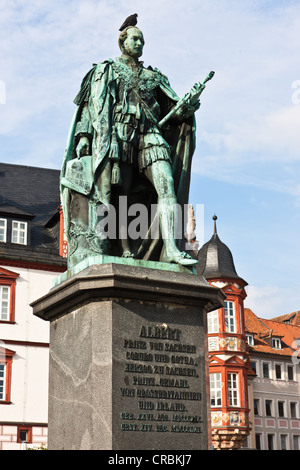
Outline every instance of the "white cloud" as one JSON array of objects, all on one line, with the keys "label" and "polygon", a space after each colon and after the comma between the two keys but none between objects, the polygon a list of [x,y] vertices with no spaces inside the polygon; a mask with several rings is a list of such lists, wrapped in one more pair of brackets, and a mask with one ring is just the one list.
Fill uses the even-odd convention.
[{"label": "white cloud", "polygon": [[[300,160],[300,154],[299,150],[300,146],[300,106],[293,105],[288,107],[282,108],[264,116],[251,116],[247,121],[237,121],[226,124],[226,132],[209,135],[206,131],[202,133],[202,140],[208,143],[217,149],[221,149],[232,156],[247,152],[252,160],[258,159],[269,160],[279,160],[283,162],[291,160]],[[259,152],[259,157],[256,153]]]},{"label": "white cloud", "polygon": [[271,318],[290,313],[299,309],[299,294],[298,294],[300,286],[298,282],[298,292],[295,292],[295,286],[287,287],[282,287],[270,284],[257,286],[253,285],[247,287],[247,297],[244,303],[245,307],[250,308],[258,317]]},{"label": "white cloud", "polygon": [[249,184],[268,188],[277,191],[299,196],[299,187],[297,175],[300,170],[300,105],[293,105],[275,111],[267,115],[256,115],[242,121],[233,121],[224,126],[223,132],[199,130],[198,151],[201,157],[196,160],[193,169],[196,173],[212,177],[216,177],[235,184]]}]

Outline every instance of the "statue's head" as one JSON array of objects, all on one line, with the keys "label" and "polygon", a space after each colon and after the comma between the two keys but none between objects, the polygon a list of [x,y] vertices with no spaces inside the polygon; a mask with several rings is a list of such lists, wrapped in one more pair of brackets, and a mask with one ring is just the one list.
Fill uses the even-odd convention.
[{"label": "statue's head", "polygon": [[129,26],[120,33],[118,43],[121,51],[123,55],[128,55],[134,58],[138,58],[143,54],[144,39],[143,35],[140,29],[136,27]]}]

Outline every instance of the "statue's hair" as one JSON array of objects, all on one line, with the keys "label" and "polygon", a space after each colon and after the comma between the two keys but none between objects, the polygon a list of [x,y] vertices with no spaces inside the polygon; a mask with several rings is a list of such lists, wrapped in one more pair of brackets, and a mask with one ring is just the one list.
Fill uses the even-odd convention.
[{"label": "statue's hair", "polygon": [[[129,26],[123,30],[120,34],[119,36],[118,43],[120,50],[123,52],[124,47],[123,44],[125,41],[127,37],[127,33],[130,28],[134,28],[140,31],[141,31],[138,27],[134,26]],[[144,40],[143,43],[144,45]]]}]

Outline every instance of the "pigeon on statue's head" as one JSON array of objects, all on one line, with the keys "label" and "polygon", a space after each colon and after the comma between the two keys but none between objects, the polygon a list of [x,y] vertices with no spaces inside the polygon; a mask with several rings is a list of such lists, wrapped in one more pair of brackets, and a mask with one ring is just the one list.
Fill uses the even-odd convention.
[{"label": "pigeon on statue's head", "polygon": [[136,14],[131,15],[128,17],[126,19],[120,28],[119,31],[123,31],[126,28],[130,26],[135,26],[137,23],[137,18],[138,14],[134,13]]}]

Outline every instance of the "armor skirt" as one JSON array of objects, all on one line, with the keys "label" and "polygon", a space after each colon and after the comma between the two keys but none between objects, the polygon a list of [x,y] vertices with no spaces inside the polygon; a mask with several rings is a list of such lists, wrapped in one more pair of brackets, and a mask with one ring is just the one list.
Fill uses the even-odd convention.
[{"label": "armor skirt", "polygon": [[140,172],[156,161],[163,160],[167,161],[171,164],[170,152],[170,148],[168,144],[162,136],[158,128],[149,122],[143,123],[134,119],[132,119],[134,116],[120,114],[114,123],[119,145],[119,160],[137,166]]}]

